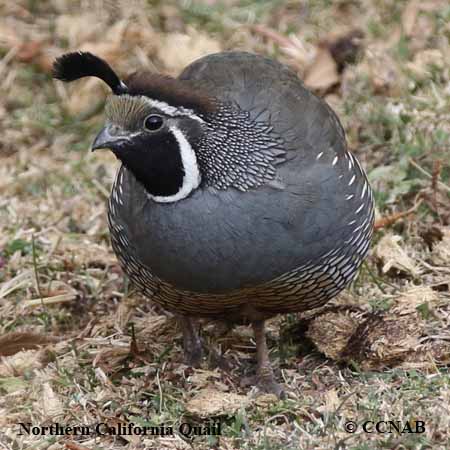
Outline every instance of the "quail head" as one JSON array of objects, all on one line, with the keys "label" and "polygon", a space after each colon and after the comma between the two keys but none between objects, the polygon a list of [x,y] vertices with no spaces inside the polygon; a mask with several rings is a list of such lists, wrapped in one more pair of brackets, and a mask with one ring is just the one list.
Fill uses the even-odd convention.
[{"label": "quail head", "polygon": [[374,217],[372,192],[364,172],[355,156],[348,151],[343,130],[337,117],[327,104],[308,90],[290,69],[268,58],[243,52],[226,52],[203,57],[190,65],[176,78],[140,71],[122,81],[105,61],[89,53],[69,53],[58,58],[54,65],[54,77],[66,82],[89,76],[98,77],[108,84],[112,92],[106,103],[106,124],[95,139],[92,149],[109,148],[121,162],[110,196],[108,216],[112,246],[125,272],[136,286],[153,301],[178,314],[182,324],[186,360],[193,365],[199,364],[203,353],[195,318],[206,317],[230,321],[246,319],[253,324],[257,349],[257,382],[260,389],[281,394],[282,390],[275,380],[269,360],[263,321],[280,313],[298,312],[322,306],[351,283],[368,251],[372,234]]}]

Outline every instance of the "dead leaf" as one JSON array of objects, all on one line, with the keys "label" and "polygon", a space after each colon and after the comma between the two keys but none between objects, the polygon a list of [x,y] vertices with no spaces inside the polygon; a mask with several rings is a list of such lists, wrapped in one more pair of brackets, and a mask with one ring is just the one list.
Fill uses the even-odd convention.
[{"label": "dead leaf", "polygon": [[188,380],[191,384],[197,388],[204,387],[208,385],[214,384],[214,382],[219,381],[221,377],[220,372],[217,370],[214,371],[197,369],[189,376]]},{"label": "dead leaf", "polygon": [[304,80],[305,85],[314,90],[326,91],[340,81],[337,65],[328,48],[324,46],[319,48],[315,58],[309,68],[307,69]]},{"label": "dead leaf", "polygon": [[350,315],[339,312],[328,312],[313,319],[309,326],[306,334],[314,343],[320,352],[329,358],[339,360],[342,352],[345,348],[351,336],[356,330],[358,326],[357,320]]},{"label": "dead leaf", "polygon": [[415,287],[407,290],[394,299],[395,304],[391,307],[390,311],[394,314],[400,316],[408,314],[412,314],[416,312],[418,306],[427,303],[431,307],[437,303],[439,299],[439,294],[428,286],[421,286],[419,287]]},{"label": "dead leaf", "polygon": [[[25,287],[31,285],[33,277],[33,274],[31,270],[21,270],[17,275],[5,282],[0,285],[0,300],[6,297],[10,294],[17,290]],[[11,269],[11,261],[15,256],[19,252],[16,252],[10,260],[9,258],[8,265]],[[3,347],[2,343],[2,339],[0,336],[0,355],[3,354],[1,350]]]},{"label": "dead leaf", "polygon": [[450,267],[450,226],[440,228],[442,234],[442,238],[440,242],[436,242],[434,246],[433,245],[432,256],[433,262],[438,265],[447,266],[445,267]]},{"label": "dead leaf", "polygon": [[205,417],[227,415],[231,415],[241,408],[247,406],[249,399],[245,396],[232,393],[221,392],[221,391],[210,389],[204,389],[197,394],[185,404],[186,409],[189,413],[201,417]]},{"label": "dead leaf", "polygon": [[38,348],[38,347],[46,344],[58,342],[60,339],[54,336],[46,335],[30,332],[11,332],[0,337],[0,356],[8,356],[13,355],[23,350],[29,350]]},{"label": "dead leaf", "polygon": [[[427,310],[435,311],[439,307],[440,295],[428,287],[421,286],[408,289],[393,298],[391,306],[386,312],[368,313],[344,305],[336,311],[336,307],[330,307],[312,320],[307,331],[307,335],[321,352],[336,361],[357,362],[363,370],[380,370],[386,367],[391,367],[415,364],[415,367],[430,367],[430,351],[438,345],[434,340],[430,341],[433,347],[421,346],[421,341],[426,333],[426,323],[419,310],[422,305],[426,305]],[[439,344],[439,352],[432,352],[437,362],[444,363],[449,357],[449,346],[444,337]],[[434,327],[430,331],[435,334]]]},{"label": "dead leaf", "polygon": [[130,347],[113,347],[115,348],[104,349],[99,352],[96,356],[93,361],[93,367],[99,367],[107,373],[110,374],[122,369],[124,361],[130,356]]},{"label": "dead leaf", "polygon": [[403,362],[409,353],[413,352],[419,344],[419,338],[423,330],[423,322],[416,313],[400,317],[395,316],[387,318],[370,329],[366,338],[361,342],[364,349],[364,358],[361,359],[361,366],[366,370],[387,367],[396,366]]},{"label": "dead leaf", "polygon": [[341,400],[339,400],[337,392],[335,389],[331,389],[327,391],[326,391],[324,395],[325,404],[317,409],[321,412],[331,413],[337,410],[337,409],[341,403]]},{"label": "dead leaf", "polygon": [[387,273],[393,269],[399,272],[408,273],[414,276],[419,276],[420,271],[415,262],[408,254],[400,243],[402,243],[402,237],[398,235],[394,235],[389,233],[384,236],[378,243],[375,248],[373,254],[379,259],[382,264],[382,273]]},{"label": "dead leaf", "polygon": [[255,398],[255,405],[262,408],[271,408],[278,400],[277,396],[275,394],[267,393],[266,394],[262,394]]},{"label": "dead leaf", "polygon": [[213,39],[207,35],[189,28],[187,33],[172,33],[164,35],[163,39],[158,47],[158,56],[167,68],[170,73],[179,73],[185,67],[192,62],[205,55],[212,53],[220,52],[221,48],[217,40]]},{"label": "dead leaf", "polygon": [[41,396],[42,401],[41,405],[45,416],[50,419],[58,416],[63,415],[64,411],[63,406],[60,400],[51,387],[50,383],[47,382],[43,384],[42,391],[42,398]]},{"label": "dead leaf", "polygon": [[21,351],[13,355],[6,357],[0,357],[0,376],[19,376],[30,370],[42,368],[49,360],[49,353],[45,348],[38,351],[35,350]]}]

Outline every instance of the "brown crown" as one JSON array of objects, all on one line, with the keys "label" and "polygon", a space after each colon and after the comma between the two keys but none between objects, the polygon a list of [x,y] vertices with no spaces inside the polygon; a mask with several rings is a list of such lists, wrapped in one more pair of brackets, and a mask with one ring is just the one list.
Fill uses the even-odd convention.
[{"label": "brown crown", "polygon": [[205,114],[213,112],[216,108],[216,104],[213,98],[204,93],[187,81],[183,81],[164,75],[148,72],[138,72],[131,75],[125,82],[128,88],[128,94],[133,96],[136,95],[143,95],[155,100],[163,101],[174,107],[182,107],[194,110],[196,113]]}]

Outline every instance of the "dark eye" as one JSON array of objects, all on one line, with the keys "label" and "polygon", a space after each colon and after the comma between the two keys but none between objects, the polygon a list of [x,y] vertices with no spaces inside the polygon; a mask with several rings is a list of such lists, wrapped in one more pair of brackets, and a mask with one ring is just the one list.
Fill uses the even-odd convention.
[{"label": "dark eye", "polygon": [[144,122],[144,126],[147,130],[152,131],[156,131],[161,128],[164,122],[163,118],[161,116],[157,115],[151,115],[146,118]]}]

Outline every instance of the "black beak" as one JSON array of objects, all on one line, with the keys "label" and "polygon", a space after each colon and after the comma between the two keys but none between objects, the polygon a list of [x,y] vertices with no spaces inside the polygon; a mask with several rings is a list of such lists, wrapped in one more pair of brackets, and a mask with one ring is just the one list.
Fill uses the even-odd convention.
[{"label": "black beak", "polygon": [[120,135],[115,135],[111,134],[109,125],[107,125],[102,129],[96,137],[91,147],[91,152],[100,149],[109,149],[113,151],[118,149],[129,140],[125,137]]}]

